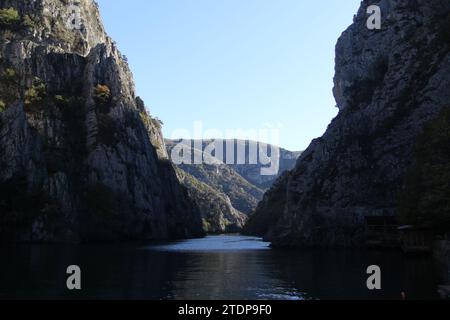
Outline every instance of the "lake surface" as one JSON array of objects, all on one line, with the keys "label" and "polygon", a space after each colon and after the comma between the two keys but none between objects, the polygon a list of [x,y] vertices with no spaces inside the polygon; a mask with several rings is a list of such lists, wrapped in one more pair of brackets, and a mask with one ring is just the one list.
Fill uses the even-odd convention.
[{"label": "lake surface", "polygon": [[[439,272],[430,258],[408,258],[396,251],[380,252],[376,251],[310,250],[291,250],[285,251],[273,250],[258,238],[238,236],[211,236],[206,238],[153,245],[90,245],[72,246],[50,245],[17,245],[0,247],[0,299],[189,299],[233,299],[237,300],[260,299],[264,300],[343,299],[399,299],[403,290],[410,299],[437,299],[437,286],[439,282]],[[66,268],[70,265],[79,265],[82,271],[82,291],[72,293],[66,289]],[[368,292],[366,285],[366,270],[369,265],[380,265],[382,272],[382,291]]]}]

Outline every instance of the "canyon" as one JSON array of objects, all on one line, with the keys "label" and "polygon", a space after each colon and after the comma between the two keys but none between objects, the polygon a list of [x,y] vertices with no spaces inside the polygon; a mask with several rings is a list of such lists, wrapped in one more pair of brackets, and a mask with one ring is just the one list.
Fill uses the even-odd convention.
[{"label": "canyon", "polygon": [[[174,142],[163,140],[161,121],[151,116],[143,100],[136,95],[134,82],[127,60],[107,34],[102,23],[98,6],[95,1],[84,0],[75,6],[67,1],[57,0],[26,1],[21,2],[2,0],[0,4],[1,13],[0,48],[0,199],[0,238],[7,242],[80,242],[103,241],[158,240],[200,237],[207,233],[239,232],[267,189],[278,175],[266,176],[260,175],[260,165],[240,165],[228,166],[213,158],[215,165],[173,166],[169,154]],[[292,169],[299,154],[282,150],[280,170]]]},{"label": "canyon", "polygon": [[[80,0],[77,6],[83,18],[78,27],[68,28],[73,12],[67,10],[70,1],[60,0],[15,1],[0,0],[0,242],[70,242],[160,240],[202,237],[207,233],[240,232],[263,237],[277,247],[351,247],[364,245],[365,217],[378,216],[397,217],[404,224],[431,226],[441,232],[449,229],[450,214],[448,210],[450,171],[448,164],[450,87],[450,4],[440,0],[381,0],[378,4],[383,15],[381,30],[367,28],[367,8],[374,3],[364,0],[351,26],[341,35],[336,46],[336,61],[333,92],[339,112],[322,137],[315,139],[304,153],[280,149],[279,170],[271,175],[262,175],[263,165],[237,162],[227,164],[211,155],[206,163],[173,165],[170,152],[180,141],[165,140],[162,133],[162,123],[152,116],[144,101],[136,95],[134,80],[127,61],[104,29],[96,1]],[[212,141],[188,141],[194,154],[204,155],[204,149]],[[249,141],[235,140],[237,149],[248,146]]]}]

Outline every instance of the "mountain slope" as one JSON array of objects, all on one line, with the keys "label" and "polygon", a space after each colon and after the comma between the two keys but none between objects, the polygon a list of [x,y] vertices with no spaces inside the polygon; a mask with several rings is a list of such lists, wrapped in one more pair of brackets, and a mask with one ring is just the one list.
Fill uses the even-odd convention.
[{"label": "mountain slope", "polygon": [[[213,157],[210,157],[207,163],[201,164],[181,164],[177,166],[181,169],[201,182],[206,184],[219,192],[228,196],[234,208],[239,211],[247,215],[250,215],[256,207],[258,202],[262,199],[263,191],[246,180],[233,170],[230,166],[223,164],[223,162]],[[166,143],[169,155],[178,142],[166,140]],[[192,148],[192,154],[198,154],[202,155],[203,151]]]},{"label": "mountain slope", "polygon": [[[233,163],[227,163],[225,164],[236,172],[251,184],[262,190],[268,189],[283,172],[294,168],[297,160],[302,153],[303,152],[294,152],[268,144],[244,140],[234,139],[236,140],[223,140],[224,146],[234,146],[234,150],[235,154]],[[274,174],[266,175],[262,173],[261,169],[269,167],[271,165],[264,165],[259,160],[257,164],[250,164],[249,158],[250,150],[249,144],[254,143],[257,147],[256,151],[258,154],[260,150],[267,150],[268,156],[272,154],[272,150],[278,149],[279,153],[276,159],[277,170]],[[166,140],[166,143],[170,149],[169,153],[171,152],[174,146],[180,143],[186,145],[192,149],[192,154],[196,153],[200,153],[213,143],[215,141],[206,139],[202,141],[198,140]],[[245,164],[238,164],[237,157],[239,150],[245,150]],[[227,158],[227,150],[225,147],[221,160],[213,157],[212,162],[215,163],[225,163]],[[210,160],[211,156],[206,153],[202,154]]]},{"label": "mountain slope", "polygon": [[191,199],[193,199],[198,206],[202,214],[203,226],[203,231],[210,234],[213,233],[236,233],[241,231],[244,226],[247,219],[247,216],[234,208],[228,196],[200,181],[188,173],[180,169],[176,169],[180,180],[187,188]]},{"label": "mountain slope", "polygon": [[336,48],[336,69],[334,93],[340,112],[330,125],[323,137],[315,140],[301,156],[294,170],[283,176],[265,196],[246,228],[247,233],[262,234],[276,246],[357,246],[363,243],[364,217],[372,215],[398,215],[399,195],[402,191],[407,174],[416,156],[414,146],[425,125],[437,118],[441,111],[450,107],[450,57],[449,52],[450,36],[450,2],[437,0],[419,0],[411,1],[384,0],[379,2],[383,13],[382,30],[370,30],[366,27],[367,7],[374,4],[370,1],[363,1],[353,24],[341,35]]},{"label": "mountain slope", "polygon": [[135,96],[133,79],[127,64],[114,43],[105,33],[96,3],[90,0],[77,1],[83,23],[79,29],[69,28],[67,23],[72,12],[67,1],[57,0],[15,1],[0,0],[1,15],[0,42],[0,187],[0,238],[4,241],[78,241],[134,239],[161,239],[187,237],[202,235],[202,224],[199,210],[189,198],[186,189],[180,185],[172,165],[168,160],[159,124],[148,115],[143,102]]},{"label": "mountain slope", "polygon": [[[261,175],[261,169],[268,166],[260,164],[234,164],[228,165],[248,181],[262,190],[268,190],[272,185],[285,171],[292,170],[295,166],[298,159],[302,153],[301,151],[290,151],[279,147],[278,169],[276,174],[270,175]],[[258,146],[263,148],[266,150],[273,150],[276,146],[271,145],[258,142]],[[249,141],[237,140],[236,143],[238,149],[238,145],[248,147]]]}]

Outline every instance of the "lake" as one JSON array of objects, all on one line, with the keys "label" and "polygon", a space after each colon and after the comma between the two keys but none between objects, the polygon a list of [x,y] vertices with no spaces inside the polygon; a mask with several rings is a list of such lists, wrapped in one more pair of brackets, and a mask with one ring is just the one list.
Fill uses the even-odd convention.
[{"label": "lake", "polygon": [[[199,239],[148,245],[82,245],[78,246],[56,245],[17,245],[0,247],[0,299],[169,299],[285,300],[324,299],[399,299],[404,291],[409,299],[437,299],[438,271],[432,259],[424,257],[409,258],[397,251],[335,250],[273,250],[258,237],[228,236],[211,236]],[[77,292],[66,290],[66,268],[70,265],[79,265],[82,271],[82,290]],[[366,268],[371,265],[379,265],[382,271],[382,291],[370,292],[366,286]]]}]

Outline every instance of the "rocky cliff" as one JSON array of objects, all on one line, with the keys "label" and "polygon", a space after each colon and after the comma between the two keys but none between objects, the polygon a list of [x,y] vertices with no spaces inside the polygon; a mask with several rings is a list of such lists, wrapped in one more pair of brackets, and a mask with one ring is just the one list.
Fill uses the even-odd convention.
[{"label": "rocky cliff", "polygon": [[0,237],[2,241],[73,241],[139,239],[160,239],[190,237],[202,234],[201,218],[198,209],[189,198],[186,189],[180,185],[172,165],[167,157],[159,123],[149,116],[142,100],[135,96],[133,78],[126,61],[115,44],[105,33],[96,3],[90,0],[80,0],[75,3],[67,0],[0,0],[0,220]]},{"label": "rocky cliff", "polygon": [[[263,235],[276,246],[357,246],[363,244],[364,217],[372,215],[397,215],[399,211],[399,197],[403,192],[409,172],[417,160],[416,145],[427,124],[439,118],[450,105],[450,2],[439,0],[378,0],[382,13],[382,30],[369,30],[366,25],[368,6],[375,3],[366,0],[362,3],[353,23],[341,36],[336,47],[336,69],[334,94],[340,111],[321,138],[314,140],[300,158],[294,170],[283,176],[265,196],[246,228],[247,233]],[[433,204],[448,203],[449,199],[442,198]]]}]

